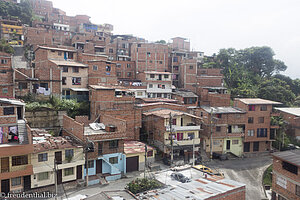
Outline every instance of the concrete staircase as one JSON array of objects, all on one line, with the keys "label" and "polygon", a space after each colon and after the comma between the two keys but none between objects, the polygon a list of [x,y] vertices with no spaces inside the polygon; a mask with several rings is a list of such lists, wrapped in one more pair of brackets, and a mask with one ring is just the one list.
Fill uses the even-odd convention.
[{"label": "concrete staircase", "polygon": [[18,120],[18,126],[17,124],[18,130],[18,132],[20,144],[29,144],[27,129],[25,120]]}]

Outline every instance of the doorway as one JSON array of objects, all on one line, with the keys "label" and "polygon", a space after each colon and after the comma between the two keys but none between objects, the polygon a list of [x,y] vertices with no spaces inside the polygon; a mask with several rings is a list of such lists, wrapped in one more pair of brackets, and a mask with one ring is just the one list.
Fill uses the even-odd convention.
[{"label": "doorway", "polygon": [[226,143],[226,150],[230,150],[230,144],[231,144],[230,140],[227,140]]}]

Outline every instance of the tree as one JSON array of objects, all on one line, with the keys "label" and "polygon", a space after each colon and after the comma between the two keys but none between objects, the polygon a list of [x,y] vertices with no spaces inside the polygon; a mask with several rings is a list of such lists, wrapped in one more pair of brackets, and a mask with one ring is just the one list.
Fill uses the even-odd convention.
[{"label": "tree", "polygon": [[3,38],[0,43],[0,51],[11,54],[15,53],[14,52],[13,46],[12,48]]},{"label": "tree", "polygon": [[2,1],[0,1],[0,15],[9,19],[12,18],[16,20],[20,19],[19,20],[24,24],[26,24],[30,25],[32,21],[33,13],[32,15],[32,10],[31,6],[29,2],[24,0],[20,3],[18,4],[10,2]]},{"label": "tree", "polygon": [[261,98],[267,99],[280,102],[284,104],[286,106],[292,105],[295,99],[295,94],[291,91],[290,87],[286,82],[281,80],[277,78],[273,78],[269,79],[265,79],[261,84],[258,93],[258,97]]},{"label": "tree", "polygon": [[160,41],[156,41],[155,43],[164,44],[166,44],[166,41],[164,40],[158,40]]}]

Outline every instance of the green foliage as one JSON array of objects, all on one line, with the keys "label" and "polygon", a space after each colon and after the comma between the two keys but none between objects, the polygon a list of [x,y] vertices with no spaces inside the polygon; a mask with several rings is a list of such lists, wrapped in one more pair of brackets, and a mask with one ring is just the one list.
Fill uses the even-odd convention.
[{"label": "green foliage", "polygon": [[267,185],[272,186],[272,175],[273,165],[270,165],[266,170],[263,175],[263,185]]},{"label": "green foliage", "polygon": [[284,105],[289,106],[294,102],[295,98],[295,94],[291,91],[290,87],[286,82],[276,78],[270,78],[272,79],[267,79],[263,81],[260,85],[259,91],[257,96],[261,98],[282,102]]},{"label": "green foliage", "polygon": [[0,16],[4,16],[8,18],[9,19],[20,20],[23,24],[27,24],[30,25],[32,21],[33,14],[32,13],[32,9],[29,2],[24,0],[19,4],[13,3],[12,2],[0,1]]},{"label": "green foliage", "polygon": [[13,47],[8,44],[3,38],[0,43],[0,51],[11,54],[15,53],[14,52],[14,51]]},{"label": "green foliage", "polygon": [[164,44],[166,44],[166,41],[164,40],[158,40],[160,41],[156,41],[155,43]]},{"label": "green foliage", "polygon": [[271,125],[278,125],[279,127],[279,129],[277,129],[276,139],[275,142],[272,143],[274,148],[278,149],[282,149],[286,147],[287,147],[287,145],[291,143],[291,141],[289,137],[287,136],[286,132],[288,124],[287,123],[283,118],[282,116],[277,116],[279,117],[271,117]]},{"label": "green foliage", "polygon": [[156,189],[162,187],[162,185],[157,181],[153,179],[149,179],[145,178],[141,179],[138,178],[127,184],[128,185],[124,188],[135,194],[140,193],[146,191]]},{"label": "green foliage", "polygon": [[295,100],[293,104],[294,106],[299,107],[300,107],[300,96],[297,96],[295,99]]},{"label": "green foliage", "polygon": [[238,50],[233,48],[221,49],[217,55],[205,58],[202,67],[205,68],[221,68],[224,78],[225,86],[229,89],[232,99],[237,97],[244,98],[253,98],[258,97],[281,102],[285,105],[288,106],[293,104],[296,96],[298,96],[300,92],[300,79],[293,80],[286,76],[277,73],[287,70],[287,66],[282,61],[274,59],[274,51],[269,47],[264,46],[262,47],[254,47]]},{"label": "green foliage", "polygon": [[26,103],[26,110],[31,111],[38,110],[44,108],[48,108],[56,110],[63,110],[67,111],[68,116],[75,118],[75,116],[82,115],[89,115],[89,103],[85,102],[77,102],[76,100],[66,99],[61,99],[52,96],[48,101],[37,101],[33,95],[29,94],[28,95],[22,98]]}]

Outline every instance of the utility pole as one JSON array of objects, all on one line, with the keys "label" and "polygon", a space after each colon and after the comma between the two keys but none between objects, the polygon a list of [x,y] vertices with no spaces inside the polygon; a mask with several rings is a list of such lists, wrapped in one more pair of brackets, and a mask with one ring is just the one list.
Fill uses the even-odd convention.
[{"label": "utility pole", "polygon": [[213,115],[212,117],[213,112],[213,108],[211,106],[210,117],[210,160],[212,160],[212,153],[213,155],[212,150],[212,143],[213,145],[212,138],[212,124],[213,120],[212,122],[213,118]]},{"label": "utility pole", "polygon": [[57,199],[58,193],[57,195],[58,191],[57,178],[57,165],[56,158],[54,158],[54,173],[55,187],[55,195],[56,193],[55,199],[57,200]]},{"label": "utility pole", "polygon": [[195,142],[193,137],[193,167],[195,164]]},{"label": "utility pole", "polygon": [[171,137],[171,164],[170,162],[171,166],[172,168],[173,162],[173,140],[172,125],[172,116],[170,111],[169,118],[169,125]]},{"label": "utility pole", "polygon": [[146,174],[147,160],[147,144],[145,144],[145,159],[144,172],[144,180],[146,178]]},{"label": "utility pole", "polygon": [[85,159],[86,169],[85,167],[86,171],[86,187],[88,187],[88,151],[87,147],[88,149],[87,144],[86,142],[85,153]]}]

